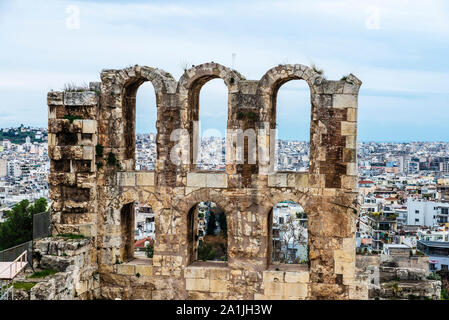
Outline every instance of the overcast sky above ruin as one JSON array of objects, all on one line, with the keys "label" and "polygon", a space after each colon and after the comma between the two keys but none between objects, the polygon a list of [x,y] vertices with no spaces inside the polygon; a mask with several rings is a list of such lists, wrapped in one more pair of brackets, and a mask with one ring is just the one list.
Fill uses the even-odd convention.
[{"label": "overcast sky above ruin", "polygon": [[[357,0],[335,1],[189,1],[65,1],[47,0],[43,1],[0,1],[0,92],[2,99],[0,106],[0,127],[22,124],[47,127],[46,91],[62,89],[67,82],[81,83],[99,80],[99,71],[104,68],[121,68],[136,64],[161,68],[169,72],[177,79],[182,75],[184,65],[214,61],[236,69],[248,79],[258,80],[270,68],[282,63],[314,64],[323,69],[328,79],[338,79],[351,72],[363,81],[359,99],[359,141],[449,141],[449,5],[444,1],[365,1]],[[301,140],[308,138],[308,128],[304,129],[310,118],[310,106],[307,88],[301,81],[292,81],[282,87],[278,97],[280,138]],[[222,128],[227,115],[226,90],[222,81],[218,79],[206,84],[202,91],[200,105],[203,128]],[[150,83],[141,87],[138,94],[138,132],[154,131],[154,95]],[[79,9],[79,21],[73,19]]]}]

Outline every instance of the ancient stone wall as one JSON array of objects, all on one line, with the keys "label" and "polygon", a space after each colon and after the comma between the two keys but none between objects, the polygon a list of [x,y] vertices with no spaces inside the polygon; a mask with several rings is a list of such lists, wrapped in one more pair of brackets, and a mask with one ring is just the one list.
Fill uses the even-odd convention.
[{"label": "ancient stone wall", "polygon": [[[355,275],[355,224],[358,212],[357,166],[356,157],[358,92],[361,82],[352,74],[339,81],[327,80],[310,68],[302,65],[280,65],[269,70],[259,81],[247,80],[236,71],[215,63],[206,63],[187,70],[178,82],[167,72],[155,68],[136,66],[120,70],[102,70],[100,83],[91,83],[89,92],[52,92],[48,94],[49,116],[49,153],[51,161],[50,190],[52,202],[52,219],[55,233],[79,233],[91,238],[97,255],[96,264],[100,277],[100,298],[151,299],[347,299],[360,297]],[[311,116],[309,173],[275,172],[272,161],[264,161],[263,153],[273,153],[274,137],[269,132],[276,127],[276,96],[281,84],[294,79],[304,79],[310,87],[311,105]],[[212,78],[222,78],[228,89],[228,130],[252,129],[256,136],[256,144],[244,143],[244,161],[237,161],[234,150],[238,137],[227,137],[226,172],[199,171],[195,164],[196,154],[194,144],[199,140],[194,131],[199,112],[199,94],[202,86]],[[271,239],[269,213],[275,203],[289,199],[300,204],[308,214],[308,241],[310,266],[283,267],[273,270],[269,256]],[[226,211],[228,229],[228,259],[227,263],[211,264],[192,261],[188,227],[190,209],[201,201],[213,201]],[[157,107],[157,158],[154,172],[135,171],[135,111],[137,90],[144,81],[151,81],[155,91]],[[150,205],[155,213],[156,235],[153,259],[145,262],[132,260],[132,237],[128,205],[135,201]],[[186,141],[191,144],[188,149],[176,149],[178,144]],[[173,132],[180,129],[184,134],[177,140]],[[180,161],[172,161],[175,153]]]}]

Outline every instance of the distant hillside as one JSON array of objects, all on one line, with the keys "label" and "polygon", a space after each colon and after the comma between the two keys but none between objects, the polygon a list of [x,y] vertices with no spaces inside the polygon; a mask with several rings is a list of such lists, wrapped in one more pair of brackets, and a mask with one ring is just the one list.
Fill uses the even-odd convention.
[{"label": "distant hillside", "polygon": [[[22,144],[26,142],[26,137],[30,136],[31,142],[31,143],[35,142],[39,142],[40,143],[44,141],[43,138],[47,136],[47,132],[42,132],[41,130],[37,129],[28,128],[24,130],[30,130],[22,132],[20,127],[18,128],[12,128],[7,131],[0,130],[0,142],[5,139],[9,140],[13,143],[18,144]],[[42,134],[41,139],[37,139],[35,138],[36,134],[39,130]]]}]

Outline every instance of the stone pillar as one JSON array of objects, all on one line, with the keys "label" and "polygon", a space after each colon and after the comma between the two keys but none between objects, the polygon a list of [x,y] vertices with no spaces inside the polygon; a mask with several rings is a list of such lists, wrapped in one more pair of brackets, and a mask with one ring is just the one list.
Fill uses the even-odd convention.
[{"label": "stone pillar", "polygon": [[51,171],[49,179],[50,189],[50,196],[52,203],[52,215],[53,233],[78,233],[88,236],[95,236],[97,223],[96,206],[96,178],[95,147],[97,143],[97,124],[96,117],[98,102],[98,87],[97,83],[91,83],[90,90],[80,91],[49,92],[47,98],[49,109],[49,129],[48,133],[49,141],[48,151],[50,159]]},{"label": "stone pillar", "polygon": [[355,279],[355,242],[356,220],[358,211],[357,196],[357,167],[356,152],[357,118],[357,95],[361,83],[354,75],[350,75],[343,80],[337,81],[330,81],[324,80],[315,84],[312,96],[311,140],[310,159],[309,186],[314,189],[309,211],[309,245],[311,297],[317,299],[348,299]]},{"label": "stone pillar", "polygon": [[226,171],[229,175],[233,175],[234,179],[230,178],[231,187],[250,187],[252,182],[252,175],[258,173],[257,156],[257,124],[259,121],[259,113],[257,91],[258,81],[242,80],[238,84],[238,91],[230,94],[230,98],[228,110],[228,123],[226,164]]}]

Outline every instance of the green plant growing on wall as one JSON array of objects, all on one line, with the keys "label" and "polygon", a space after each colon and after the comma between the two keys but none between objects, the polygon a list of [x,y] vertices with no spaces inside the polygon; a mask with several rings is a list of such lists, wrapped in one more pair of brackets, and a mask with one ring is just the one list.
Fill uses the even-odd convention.
[{"label": "green plant growing on wall", "polygon": [[89,87],[86,83],[80,84],[82,85],[77,85],[74,83],[66,83],[64,86],[64,91],[69,92],[80,92],[89,91]]},{"label": "green plant growing on wall", "polygon": [[97,144],[95,148],[96,152],[96,156],[98,157],[102,157],[103,155],[104,148],[101,144]]},{"label": "green plant growing on wall", "polygon": [[114,153],[113,152],[109,152],[108,154],[107,161],[108,164],[114,166],[115,164],[116,166],[118,162],[116,157]]},{"label": "green plant growing on wall", "polygon": [[153,258],[154,252],[154,245],[152,241],[150,241],[150,243],[146,246],[145,251],[147,257],[149,258]]},{"label": "green plant growing on wall", "polygon": [[251,120],[253,121],[257,119],[257,114],[255,112],[251,111],[245,112],[239,111],[236,116],[237,120],[241,120],[246,119]]},{"label": "green plant growing on wall", "polygon": [[104,165],[104,163],[100,161],[101,162],[96,162],[96,165],[98,169],[101,169]]},{"label": "green plant growing on wall", "polygon": [[315,64],[311,64],[313,65],[311,66],[314,72],[316,72],[318,74],[323,75],[324,72],[323,69],[319,69]]},{"label": "green plant growing on wall", "polygon": [[74,120],[81,120],[82,118],[78,116],[69,115],[65,115],[64,118],[65,119],[69,120],[70,123],[73,123]]}]

